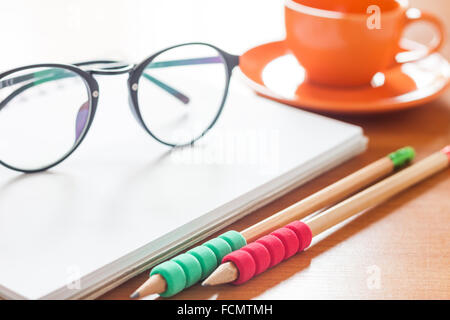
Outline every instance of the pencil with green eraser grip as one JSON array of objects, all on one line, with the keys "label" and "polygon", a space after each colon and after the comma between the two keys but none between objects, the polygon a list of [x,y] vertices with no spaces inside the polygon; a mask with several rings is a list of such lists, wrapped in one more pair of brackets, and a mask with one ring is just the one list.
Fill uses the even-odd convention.
[{"label": "pencil with green eraser grip", "polygon": [[142,297],[152,294],[159,294],[165,298],[176,294],[186,288],[209,276],[221,262],[223,257],[230,253],[243,247],[248,243],[252,242],[263,235],[273,231],[293,221],[302,219],[319,210],[334,204],[391,173],[396,169],[401,167],[413,159],[416,154],[411,147],[404,147],[376,161],[310,196],[291,206],[240,232],[234,231],[229,231],[207,242],[169,260],[153,268],[150,273],[150,278],[129,297],[134,298]]}]

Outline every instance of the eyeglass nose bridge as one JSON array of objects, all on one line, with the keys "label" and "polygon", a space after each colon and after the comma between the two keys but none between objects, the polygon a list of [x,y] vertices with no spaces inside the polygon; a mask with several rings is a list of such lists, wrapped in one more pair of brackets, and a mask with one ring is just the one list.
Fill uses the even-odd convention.
[{"label": "eyeglass nose bridge", "polygon": [[[136,65],[122,61],[106,60],[98,60],[94,61],[90,61],[74,64],[92,75],[110,75],[131,74],[134,69]],[[133,85],[129,85],[130,93],[128,96],[128,102],[130,110],[133,116],[140,126],[146,129],[136,107],[136,105],[133,99],[133,95],[138,88],[133,89]]]}]

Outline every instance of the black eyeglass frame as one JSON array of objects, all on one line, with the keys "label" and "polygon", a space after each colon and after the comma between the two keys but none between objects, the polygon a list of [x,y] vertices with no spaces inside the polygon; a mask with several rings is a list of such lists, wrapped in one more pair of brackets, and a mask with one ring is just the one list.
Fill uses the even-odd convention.
[{"label": "black eyeglass frame", "polygon": [[[232,72],[235,67],[239,66],[239,56],[233,55],[211,44],[200,42],[192,42],[172,46],[157,52],[138,64],[130,64],[109,60],[103,60],[89,61],[72,64],[61,64],[49,63],[29,65],[10,70],[0,74],[0,80],[11,74],[25,70],[35,68],[55,68],[68,70],[78,75],[84,80],[88,93],[90,108],[89,115],[82,133],[70,150],[59,159],[53,163],[37,169],[21,169],[8,164],[0,160],[0,164],[12,170],[25,173],[34,173],[44,171],[56,166],[68,158],[78,147],[82,143],[88,132],[92,124],[97,108],[99,96],[99,85],[93,75],[110,75],[129,74],[128,82],[129,100],[130,109],[135,118],[144,130],[160,143],[172,147],[182,147],[194,144],[199,139],[202,137],[215,125],[221,114],[227,98]],[[226,73],[225,86],[222,99],[217,114],[207,128],[198,136],[187,143],[178,145],[165,142],[155,136],[147,126],[141,115],[138,98],[139,86],[139,81],[147,66],[158,56],[166,51],[180,47],[191,45],[203,45],[214,49],[218,52],[225,63]],[[103,67],[103,68],[83,70],[82,67],[97,64],[115,64],[115,67]]]}]

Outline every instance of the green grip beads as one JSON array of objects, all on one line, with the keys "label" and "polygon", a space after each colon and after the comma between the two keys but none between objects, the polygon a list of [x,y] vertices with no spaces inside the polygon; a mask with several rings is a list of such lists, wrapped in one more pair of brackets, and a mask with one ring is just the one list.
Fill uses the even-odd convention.
[{"label": "green grip beads", "polygon": [[178,293],[184,289],[209,276],[221,262],[222,258],[226,255],[245,246],[246,242],[245,238],[237,231],[229,231],[209,241],[169,260],[158,265],[151,270],[150,275],[159,274],[166,280],[167,286],[166,291],[160,294],[163,297],[169,297]]},{"label": "green grip beads", "polygon": [[233,231],[229,231],[219,236],[218,238],[224,239],[230,246],[233,252],[234,251],[240,249],[246,245],[247,244],[246,240],[239,232]]},{"label": "green grip beads", "polygon": [[404,147],[388,155],[388,156],[394,164],[394,168],[396,169],[400,167],[414,159],[415,155],[415,150],[411,147]]},{"label": "green grip beads", "polygon": [[203,245],[190,249],[187,253],[193,256],[197,259],[201,266],[202,275],[201,276],[201,280],[206,278],[213,271],[214,271],[217,266],[217,259],[213,251],[209,248]]},{"label": "green grip beads", "polygon": [[186,278],[186,288],[191,286],[200,280],[202,276],[202,268],[198,260],[193,256],[189,254],[181,254],[170,260],[181,266],[185,274]]},{"label": "green grip beads", "polygon": [[215,238],[211,240],[202,245],[207,247],[213,251],[217,260],[217,265],[221,265],[220,264],[223,258],[224,257],[228,254],[232,252],[231,246],[228,243],[228,242],[221,238]]}]

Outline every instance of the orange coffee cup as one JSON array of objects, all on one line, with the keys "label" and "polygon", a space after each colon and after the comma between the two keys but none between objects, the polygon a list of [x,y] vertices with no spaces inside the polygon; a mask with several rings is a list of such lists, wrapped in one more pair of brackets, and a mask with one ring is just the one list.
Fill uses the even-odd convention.
[{"label": "orange coffee cup", "polygon": [[[307,80],[321,85],[336,86],[356,86],[370,83],[374,75],[398,64],[417,60],[423,58],[440,49],[445,37],[445,30],[440,20],[431,14],[415,9],[409,8],[408,0],[285,0],[286,44],[306,71]],[[405,50],[400,48],[400,42],[403,32],[408,25],[418,21],[426,21],[432,23],[437,29],[438,33],[425,50],[412,51],[398,55]]]}]

